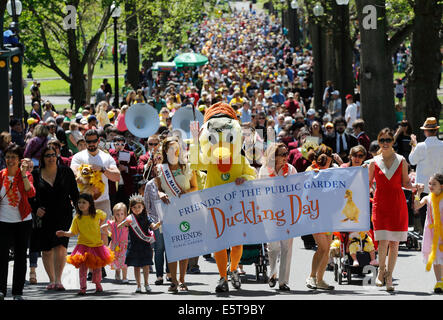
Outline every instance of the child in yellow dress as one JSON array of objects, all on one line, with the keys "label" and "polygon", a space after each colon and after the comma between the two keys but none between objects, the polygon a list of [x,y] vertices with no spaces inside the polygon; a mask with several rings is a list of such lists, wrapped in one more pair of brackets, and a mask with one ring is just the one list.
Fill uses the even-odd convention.
[{"label": "child in yellow dress", "polygon": [[108,247],[104,245],[101,236],[101,231],[100,226],[106,221],[106,213],[100,210],[95,210],[94,200],[90,194],[80,193],[76,208],[76,214],[73,220],[69,231],[64,231],[60,230],[55,233],[59,237],[72,237],[79,234],[77,244],[72,253],[67,258],[67,262],[79,269],[80,281],[80,288],[79,295],[86,295],[86,290],[87,274],[88,268],[92,270],[92,281],[96,286],[96,294],[103,291],[101,284],[102,275],[101,268],[111,263],[114,259],[114,253]]}]

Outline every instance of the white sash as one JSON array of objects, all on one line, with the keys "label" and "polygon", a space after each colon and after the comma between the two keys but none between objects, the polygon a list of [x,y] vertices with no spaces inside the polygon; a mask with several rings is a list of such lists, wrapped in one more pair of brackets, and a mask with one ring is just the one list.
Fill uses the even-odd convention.
[{"label": "white sash", "polygon": [[167,163],[161,164],[161,168],[163,175],[165,181],[174,196],[177,196],[182,193],[182,190],[176,181]]},{"label": "white sash", "polygon": [[130,223],[131,228],[140,239],[151,244],[155,242],[156,241],[154,233],[152,231],[148,231],[148,235],[146,235],[138,223],[137,219],[136,218],[132,213],[129,217]]}]

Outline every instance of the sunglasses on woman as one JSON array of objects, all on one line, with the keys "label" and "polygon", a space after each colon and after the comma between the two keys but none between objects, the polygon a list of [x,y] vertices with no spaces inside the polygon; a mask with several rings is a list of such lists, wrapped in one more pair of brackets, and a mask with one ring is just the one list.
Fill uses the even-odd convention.
[{"label": "sunglasses on woman", "polygon": [[56,154],[54,153],[48,153],[50,154],[45,154],[44,157],[47,158],[56,157]]},{"label": "sunglasses on woman", "polygon": [[380,140],[379,138],[379,143],[381,144],[386,143],[390,143],[394,140],[391,138],[381,138]]},{"label": "sunglasses on woman", "polygon": [[354,154],[351,156],[362,159],[365,158],[365,155],[361,154]]}]

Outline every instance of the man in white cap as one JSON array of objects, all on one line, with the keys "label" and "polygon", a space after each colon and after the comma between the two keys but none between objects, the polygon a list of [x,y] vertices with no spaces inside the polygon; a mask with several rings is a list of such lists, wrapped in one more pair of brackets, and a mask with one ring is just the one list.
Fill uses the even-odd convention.
[{"label": "man in white cap", "polygon": [[[436,173],[443,173],[443,142],[438,139],[439,126],[436,117],[428,117],[421,128],[424,132],[426,138],[424,142],[417,143],[416,137],[413,133],[411,136],[411,152],[409,155],[409,160],[411,165],[416,165],[416,175],[415,182],[417,183],[424,184],[424,192],[420,195],[423,197],[430,193],[429,192],[428,181],[431,176]],[[419,210],[421,219],[421,228],[423,228],[426,216],[426,205]]]},{"label": "man in white cap", "polygon": [[332,98],[327,106],[327,113],[331,116],[332,120],[341,115],[342,109],[342,103],[339,92],[338,90],[334,90],[332,93]]},{"label": "man in white cap", "polygon": [[314,108],[313,110],[312,108],[308,110],[306,116],[306,123],[309,129],[310,125],[311,127],[312,122],[316,120],[315,117],[316,112]]}]

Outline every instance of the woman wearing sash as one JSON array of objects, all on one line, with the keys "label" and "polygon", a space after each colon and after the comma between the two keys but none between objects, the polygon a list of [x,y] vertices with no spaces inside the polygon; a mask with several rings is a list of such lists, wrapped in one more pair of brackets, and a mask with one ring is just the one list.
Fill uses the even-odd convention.
[{"label": "woman wearing sash", "polygon": [[[369,178],[370,188],[373,188],[374,178],[376,183],[372,212],[372,220],[374,228],[375,240],[378,241],[379,265],[379,272],[376,281],[376,285],[380,287],[386,285],[386,291],[394,291],[392,280],[392,275],[397,259],[398,253],[399,241],[407,241],[408,223],[408,212],[406,200],[402,187],[410,190],[412,187],[408,174],[408,165],[405,159],[396,153],[393,148],[394,140],[394,132],[388,128],[384,128],[378,135],[377,139],[380,147],[379,153],[369,165]],[[386,257],[388,253],[387,271],[386,268]]]},{"label": "woman wearing sash", "polygon": [[[184,153],[180,151],[180,146],[177,138],[173,137],[168,137],[163,143],[162,149],[163,163],[158,165],[157,171],[158,175],[155,179],[160,199],[166,204],[170,203],[170,199],[181,195],[182,194],[198,190],[196,174],[195,171],[191,170],[189,164],[182,160],[184,157]],[[179,287],[181,291],[187,291],[188,289],[185,282],[185,276],[189,259],[179,260],[180,278],[180,286],[177,280],[177,262],[168,262],[168,267],[171,274],[171,285],[168,289],[168,291],[176,293]]]},{"label": "woman wearing sash", "polygon": [[[268,250],[271,270],[270,272],[269,285],[271,288],[275,286],[277,281],[277,260],[280,255],[280,264],[278,280],[279,284],[279,290],[284,291],[289,291],[290,289],[288,285],[290,272],[290,267],[292,254],[293,238],[269,243]],[[286,177],[293,174],[297,173],[296,169],[290,164],[288,164],[289,151],[284,143],[274,143],[266,151],[265,164],[259,169],[259,178],[265,178],[269,177],[282,176]]]}]

